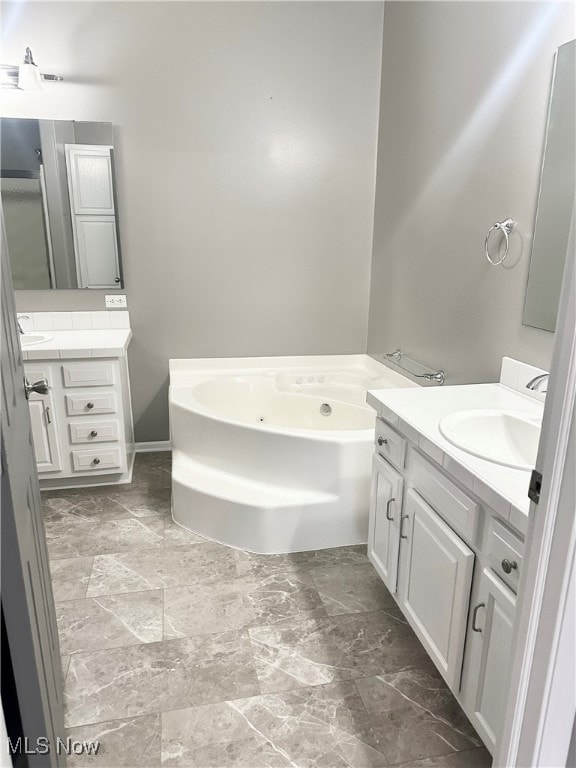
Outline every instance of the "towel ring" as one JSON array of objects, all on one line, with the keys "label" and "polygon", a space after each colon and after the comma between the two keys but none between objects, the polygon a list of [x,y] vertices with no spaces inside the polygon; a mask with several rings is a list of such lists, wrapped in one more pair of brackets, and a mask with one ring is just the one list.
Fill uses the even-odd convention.
[{"label": "towel ring", "polygon": [[[490,264],[496,266],[501,265],[507,257],[509,249],[509,236],[513,229],[514,223],[512,219],[509,218],[502,222],[497,222],[490,227],[485,239],[485,256]],[[491,232],[496,229],[500,229],[503,234],[505,239],[505,250],[503,256],[498,260],[493,260],[489,251],[489,239]]]}]

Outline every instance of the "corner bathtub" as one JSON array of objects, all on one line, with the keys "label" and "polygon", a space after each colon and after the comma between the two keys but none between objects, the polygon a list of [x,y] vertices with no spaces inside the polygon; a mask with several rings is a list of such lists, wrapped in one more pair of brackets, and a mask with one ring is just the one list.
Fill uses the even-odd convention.
[{"label": "corner bathtub", "polygon": [[367,539],[370,476],[374,434],[375,413],[365,402],[367,389],[410,387],[418,385],[366,355],[170,360],[170,416],[173,457],[172,484],[172,514],[176,523],[200,535],[228,545],[258,553],[292,552],[364,543]]}]

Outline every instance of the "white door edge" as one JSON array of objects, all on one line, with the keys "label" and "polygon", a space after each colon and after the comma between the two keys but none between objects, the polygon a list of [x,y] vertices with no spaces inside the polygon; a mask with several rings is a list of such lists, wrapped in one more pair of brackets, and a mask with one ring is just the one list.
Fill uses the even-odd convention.
[{"label": "white door edge", "polygon": [[573,217],[571,235],[569,240],[556,337],[539,451],[536,465],[543,475],[542,493],[539,505],[531,504],[525,561],[519,590],[517,622],[513,644],[515,648],[502,739],[493,766],[503,768],[559,768],[565,766],[576,713],[576,664],[574,647],[570,642],[574,632],[575,610],[571,602],[574,592],[571,582],[576,554],[576,537],[574,469],[567,460],[574,452],[576,408],[576,271],[575,259],[576,229]]}]

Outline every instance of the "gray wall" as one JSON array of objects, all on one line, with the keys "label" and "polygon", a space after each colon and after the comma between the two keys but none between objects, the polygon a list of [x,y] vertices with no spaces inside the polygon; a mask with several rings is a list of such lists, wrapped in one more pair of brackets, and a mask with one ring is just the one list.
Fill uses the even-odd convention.
[{"label": "gray wall", "polygon": [[[521,325],[555,47],[574,37],[574,8],[572,4],[528,2],[387,2],[385,6],[376,204],[368,347],[375,358],[400,347],[406,354],[434,368],[441,367],[448,372],[448,384],[498,380],[501,356],[508,355],[545,368],[549,366],[554,334]],[[505,267],[491,267],[484,257],[484,238],[489,225],[511,216],[518,224]]]},{"label": "gray wall", "polygon": [[[41,94],[3,92],[4,115],[114,122],[121,235],[125,279],[134,335],[129,354],[137,440],[159,440],[168,437],[167,402],[168,358],[179,357],[362,352],[366,347],[382,30],[382,3],[353,2],[190,3],[186,2],[45,3],[4,4],[4,28],[11,30],[2,56],[16,61],[30,40],[40,66],[65,76],[65,83],[47,85]],[[16,297],[19,310],[104,308],[103,292],[25,292]]]}]

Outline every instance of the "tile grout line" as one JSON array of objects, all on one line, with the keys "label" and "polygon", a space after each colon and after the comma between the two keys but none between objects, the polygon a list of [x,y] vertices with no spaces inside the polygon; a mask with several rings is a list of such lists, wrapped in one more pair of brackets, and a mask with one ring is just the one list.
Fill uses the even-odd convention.
[{"label": "tile grout line", "polygon": [[205,546],[203,542],[191,542],[190,544],[180,545],[169,547],[165,547],[160,545],[132,548],[118,551],[118,550],[99,552],[90,552],[83,554],[77,554],[57,557],[53,556],[49,557],[50,561],[56,562],[66,560],[72,560],[84,557],[97,557],[123,555],[140,552],[158,551],[165,550],[175,550],[188,549],[191,547]]},{"label": "tile grout line", "polygon": [[148,589],[141,589],[130,591],[100,594],[92,596],[88,596],[80,598],[72,598],[61,600],[55,600],[55,605],[86,601],[96,601],[100,599],[133,595],[142,594],[150,592],[158,592],[163,590],[163,587],[155,587]]}]

